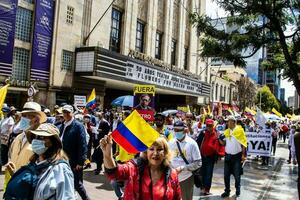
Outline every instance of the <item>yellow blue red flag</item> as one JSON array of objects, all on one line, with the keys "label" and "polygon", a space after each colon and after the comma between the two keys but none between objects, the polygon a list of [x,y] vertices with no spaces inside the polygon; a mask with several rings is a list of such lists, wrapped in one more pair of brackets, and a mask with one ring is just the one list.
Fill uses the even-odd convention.
[{"label": "yellow blue red flag", "polygon": [[116,143],[118,143],[123,149],[129,153],[134,154],[145,151],[151,146],[156,139],[160,136],[158,132],[151,127],[140,115],[135,109],[123,122],[119,123],[119,124],[116,129],[112,132],[112,137]]},{"label": "yellow blue red flag", "polygon": [[96,95],[95,88],[94,88],[91,93],[88,99],[86,106],[87,110],[89,108],[94,109],[96,106]]}]

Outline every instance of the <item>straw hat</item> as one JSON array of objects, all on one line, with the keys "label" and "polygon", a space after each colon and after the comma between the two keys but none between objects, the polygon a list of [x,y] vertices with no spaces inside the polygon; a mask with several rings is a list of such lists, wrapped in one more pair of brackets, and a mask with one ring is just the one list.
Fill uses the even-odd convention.
[{"label": "straw hat", "polygon": [[31,113],[39,115],[40,119],[40,123],[42,123],[46,122],[47,118],[46,114],[45,113],[41,111],[41,107],[40,104],[39,104],[35,102],[26,102],[23,107],[23,109],[21,113],[22,115],[24,114]]},{"label": "straw hat", "polygon": [[61,148],[62,148],[62,144],[61,140],[59,136],[59,132],[60,133],[58,128],[54,125],[49,123],[42,123],[44,124],[40,124],[38,128],[35,130],[29,130],[28,132],[35,135],[47,137],[54,136],[57,141],[61,144]]}]

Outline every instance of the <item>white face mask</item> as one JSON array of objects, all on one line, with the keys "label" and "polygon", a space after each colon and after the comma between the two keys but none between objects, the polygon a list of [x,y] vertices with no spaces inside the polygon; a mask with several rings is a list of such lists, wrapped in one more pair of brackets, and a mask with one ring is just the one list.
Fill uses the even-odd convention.
[{"label": "white face mask", "polygon": [[21,117],[21,119],[19,123],[19,126],[20,130],[25,131],[29,129],[30,127],[30,119],[23,117]]}]

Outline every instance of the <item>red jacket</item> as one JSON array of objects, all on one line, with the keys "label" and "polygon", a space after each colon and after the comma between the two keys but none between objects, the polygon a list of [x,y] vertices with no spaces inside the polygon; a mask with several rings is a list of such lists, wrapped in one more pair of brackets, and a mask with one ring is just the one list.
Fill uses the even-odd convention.
[{"label": "red jacket", "polygon": [[[106,174],[110,180],[118,180],[123,181],[121,180],[127,181],[125,188],[124,196],[123,200],[132,200],[147,199],[151,200],[151,195],[153,198],[153,200],[181,200],[181,192],[179,183],[176,171],[172,168],[166,185],[165,182],[166,173],[164,173],[162,177],[152,186],[152,192],[151,189],[151,179],[149,175],[149,169],[147,165],[145,165],[141,182],[142,187],[140,191],[139,171],[140,172],[138,165],[133,161],[130,161],[124,164],[120,164],[114,169],[106,170]],[[139,199],[140,192],[141,190],[142,195]],[[166,195],[166,198],[163,197]]]},{"label": "red jacket", "polygon": [[213,128],[213,133],[211,133],[207,130],[204,131],[204,137],[202,143],[201,145],[200,143],[200,147],[201,155],[204,156],[210,156],[217,155],[221,156],[225,155],[225,151],[224,146],[223,146],[220,144],[219,143],[216,131]]}]

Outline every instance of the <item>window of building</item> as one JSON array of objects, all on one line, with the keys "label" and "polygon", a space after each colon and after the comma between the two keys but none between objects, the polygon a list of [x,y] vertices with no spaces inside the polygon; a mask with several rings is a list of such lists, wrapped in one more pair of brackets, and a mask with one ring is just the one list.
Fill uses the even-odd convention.
[{"label": "window of building", "polygon": [[137,20],[136,36],[136,51],[141,52],[145,51],[144,50],[144,32],[145,26],[142,22],[138,21]]},{"label": "window of building", "polygon": [[61,68],[62,70],[66,70],[70,71],[72,69],[73,63],[73,52],[65,50],[63,50],[62,53],[62,63]]},{"label": "window of building", "polygon": [[30,10],[19,7],[18,6],[16,17],[16,26],[15,35],[16,39],[22,40],[22,41],[26,42],[30,42],[31,40],[32,22],[33,12]]},{"label": "window of building", "polygon": [[24,0],[24,1],[32,4],[33,2],[33,0]]},{"label": "window of building", "polygon": [[111,51],[120,52],[121,34],[121,29],[122,13],[118,10],[113,8],[112,11],[111,27],[110,44],[110,49]]},{"label": "window of building", "polygon": [[176,64],[176,44],[177,44],[176,40],[173,39],[171,45],[171,64],[174,65]]},{"label": "window of building", "polygon": [[221,84],[220,89],[220,101],[222,101],[223,97],[222,99],[223,95],[222,92],[223,94],[223,86]]},{"label": "window of building", "polygon": [[184,49],[184,69],[187,70],[188,70],[188,52],[189,50],[186,46]]},{"label": "window of building", "polygon": [[226,92],[227,90],[225,85],[224,88],[224,94],[223,92],[224,96],[224,101],[226,101]]},{"label": "window of building", "polygon": [[215,93],[215,100],[217,100],[218,96],[218,84],[216,84]]},{"label": "window of building", "polygon": [[162,38],[163,34],[159,32],[156,32],[155,48],[155,58],[157,59],[161,59],[162,49]]},{"label": "window of building", "polygon": [[74,10],[74,8],[70,6],[67,6],[67,12],[66,23],[71,24],[73,24]]},{"label": "window of building", "polygon": [[28,76],[28,74],[30,54],[29,50],[21,48],[14,48],[13,57],[13,64],[12,73],[12,77],[18,80],[27,80]]}]

